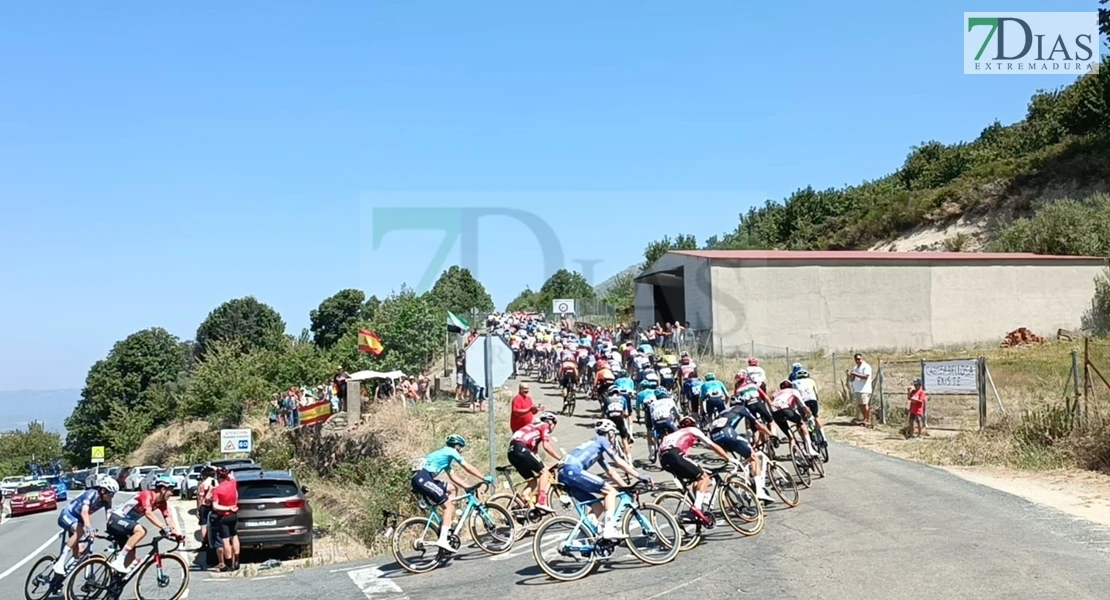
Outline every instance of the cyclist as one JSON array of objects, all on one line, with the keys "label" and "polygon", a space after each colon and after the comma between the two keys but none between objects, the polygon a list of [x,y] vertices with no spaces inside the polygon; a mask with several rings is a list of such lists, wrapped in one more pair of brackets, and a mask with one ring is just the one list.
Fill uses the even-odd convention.
[{"label": "cyclist", "polygon": [[535,508],[543,512],[554,513],[547,502],[547,493],[549,481],[549,474],[538,454],[540,445],[546,453],[558,462],[563,457],[553,449],[551,436],[557,424],[557,417],[551,411],[538,414],[536,421],[517,430],[512,436],[508,453],[508,461],[527,482],[530,494],[534,494],[537,499]]},{"label": "cyclist", "polygon": [[650,407],[652,426],[652,434],[649,438],[650,447],[656,447],[655,441],[660,440],[678,429],[677,422],[680,416],[680,412],[670,392],[659,387],[655,392],[655,398]]},{"label": "cyclist", "polygon": [[799,372],[803,371],[805,369],[801,363],[793,363],[791,366],[791,371],[789,375],[788,380],[793,382],[797,380]]},{"label": "cyclist", "polygon": [[763,368],[759,366],[758,358],[752,357],[748,359],[748,365],[747,372],[748,380],[752,382],[765,392],[767,392],[766,381],[766,374]]},{"label": "cyclist", "polygon": [[700,405],[702,382],[696,375],[694,377],[688,378],[683,381],[682,392],[682,396],[689,409],[690,414],[696,417],[700,414]]},{"label": "cyclist", "polygon": [[655,388],[649,381],[640,381],[640,391],[636,394],[635,404],[638,417],[641,413],[644,415],[642,421],[646,426],[650,450],[651,432],[652,427],[650,416],[650,406],[655,397]]},{"label": "cyclist", "polygon": [[604,398],[604,395],[610,386],[614,383],[615,379],[613,372],[609,367],[607,361],[601,360],[596,363],[597,366],[595,378],[595,387],[594,389],[596,398]]},{"label": "cyclist", "polygon": [[596,437],[576,447],[565,457],[559,472],[559,481],[573,498],[580,503],[596,500],[596,494],[600,493],[604,495],[604,513],[597,515],[599,508],[595,502],[590,512],[599,517],[602,537],[609,540],[618,540],[627,537],[617,529],[617,524],[612,518],[617,502],[617,492],[614,487],[598,476],[587,470],[598,462],[613,482],[625,485],[613,465],[619,468],[632,477],[644,480],[632,465],[616,456],[612,444],[618,432],[616,425],[607,419],[598,420],[595,426]]},{"label": "cyclist", "polygon": [[751,466],[751,474],[755,483],[756,494],[759,499],[768,502],[772,502],[772,498],[767,494],[763,486],[762,467],[758,454],[753,454],[751,445],[747,439],[738,433],[737,428],[741,423],[745,423],[750,431],[759,433],[769,437],[770,433],[769,429],[757,420],[739,398],[734,398],[730,408],[714,420],[710,427],[710,439],[717,444],[728,451],[750,460]]},{"label": "cyclist", "polygon": [[95,481],[94,486],[69,502],[61,511],[57,523],[69,536],[61,556],[54,562],[53,569],[57,575],[64,575],[67,563],[77,552],[77,543],[95,536],[96,530],[92,523],[91,515],[103,508],[107,514],[112,505],[112,499],[119,490],[117,482],[107,474],[102,474]]},{"label": "cyclist", "polygon": [[[735,397],[741,401],[748,409],[754,415],[768,428],[774,421],[771,413],[767,406],[771,398],[756,384],[748,379],[746,371],[737,374],[737,388]],[[763,433],[758,431],[753,441],[758,444]],[[772,437],[767,429],[768,433],[765,439],[769,441]]]},{"label": "cyclist", "polygon": [[[432,544],[450,553],[456,552],[449,540],[452,528],[450,524],[454,523],[455,503],[449,501],[449,493],[454,494],[467,487],[465,481],[459,480],[452,471],[452,463],[457,463],[465,471],[476,478],[482,479],[488,484],[492,484],[494,480],[492,476],[486,476],[465,461],[460,453],[467,443],[463,435],[451,434],[446,437],[445,446],[426,455],[420,468],[414,472],[411,482],[412,489],[417,492],[433,506],[443,506],[442,524],[439,539]],[[450,484],[435,478],[445,471]]]},{"label": "cyclist", "polygon": [[627,372],[621,368],[617,368],[614,372],[614,374],[617,378],[613,385],[617,388],[629,399],[636,393],[636,383],[629,377]]},{"label": "cyclist", "polygon": [[779,389],[772,397],[771,402],[772,416],[776,424],[786,436],[790,443],[791,451],[795,449],[795,440],[790,433],[789,422],[797,424],[801,432],[807,454],[811,457],[818,456],[810,442],[809,430],[804,420],[809,417],[810,411],[805,405],[799,392],[793,386],[789,380],[784,380],[779,384]]},{"label": "cyclist", "polygon": [[681,481],[693,482],[695,493],[694,503],[689,512],[706,527],[712,527],[715,521],[702,510],[709,497],[708,489],[711,481],[708,473],[687,458],[687,453],[692,446],[701,443],[732,464],[739,465],[738,461],[731,456],[696,427],[695,420],[689,416],[684,416],[678,421],[679,429],[663,438],[660,443],[660,466],[667,472]]},{"label": "cyclist", "polygon": [[804,403],[812,414],[818,428],[820,428],[818,395],[816,383],[811,377],[808,371],[803,368],[798,370],[794,384],[795,389],[797,389]]},{"label": "cyclist", "polygon": [[562,390],[563,401],[566,401],[570,391],[578,381],[579,375],[579,367],[578,362],[568,355],[563,358],[561,365],[559,377]]},{"label": "cyclist", "polygon": [[705,382],[701,385],[700,394],[700,398],[704,406],[707,419],[713,419],[720,413],[727,409],[726,400],[728,393],[727,389],[723,383],[716,379],[715,373],[708,373],[705,378]]},{"label": "cyclist", "polygon": [[628,427],[628,420],[631,410],[629,399],[614,385],[609,388],[604,406],[604,417],[612,421],[617,428],[624,456],[631,456],[631,441],[632,437]]},{"label": "cyclist", "polygon": [[665,361],[658,364],[658,375],[660,380],[660,384],[666,389],[673,391],[676,387],[677,377],[673,366]]},{"label": "cyclist", "polygon": [[146,530],[140,523],[140,519],[145,516],[148,521],[158,528],[162,535],[180,540],[184,538],[180,534],[168,508],[168,503],[176,486],[176,479],[164,474],[155,478],[149,490],[140,491],[137,495],[109,513],[106,532],[123,548],[108,565],[119,573],[127,573],[135,556],[135,547],[146,535]]},{"label": "cyclist", "polygon": [[688,353],[684,351],[681,353],[680,358],[679,372],[682,379],[685,380],[692,378],[697,378],[697,366],[691,358]]}]

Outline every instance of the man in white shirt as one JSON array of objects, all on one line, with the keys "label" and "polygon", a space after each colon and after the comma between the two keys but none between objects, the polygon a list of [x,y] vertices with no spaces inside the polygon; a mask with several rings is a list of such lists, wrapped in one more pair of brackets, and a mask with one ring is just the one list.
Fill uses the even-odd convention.
[{"label": "man in white shirt", "polygon": [[871,426],[871,420],[870,401],[872,393],[872,367],[862,359],[861,354],[854,354],[855,364],[854,368],[846,372],[848,379],[851,384],[854,397],[859,408],[862,419],[860,424],[864,426]]}]

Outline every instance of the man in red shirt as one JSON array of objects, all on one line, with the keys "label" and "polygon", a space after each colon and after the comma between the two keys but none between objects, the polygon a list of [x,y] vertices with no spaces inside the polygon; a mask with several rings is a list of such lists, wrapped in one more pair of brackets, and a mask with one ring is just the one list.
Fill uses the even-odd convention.
[{"label": "man in red shirt", "polygon": [[530,389],[528,383],[522,383],[519,387],[519,393],[512,401],[511,409],[510,428],[513,433],[525,426],[530,425],[533,421],[534,415],[540,412],[540,408],[535,405],[529,394]]},{"label": "man in red shirt", "polygon": [[[212,492],[212,510],[217,517],[212,526],[217,529],[222,546],[217,548],[218,566],[218,571],[239,570],[240,543],[237,531],[238,494],[236,481],[231,477],[229,471],[221,467],[217,472],[217,477],[220,482]],[[230,568],[226,563],[231,562]]]},{"label": "man in red shirt", "polygon": [[[921,437],[924,431],[923,418],[924,410],[927,399],[927,394],[923,388],[923,382],[919,379],[913,380],[913,387],[908,388],[907,395],[909,402],[909,422],[907,426],[906,433],[906,437]],[[916,424],[916,434],[914,432]]]}]

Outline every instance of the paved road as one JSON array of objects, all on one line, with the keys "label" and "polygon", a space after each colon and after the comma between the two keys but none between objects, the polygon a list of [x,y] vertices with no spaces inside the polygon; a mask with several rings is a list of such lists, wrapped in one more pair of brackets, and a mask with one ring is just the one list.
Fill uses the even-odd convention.
[{"label": "paved road", "polygon": [[[819,599],[986,598],[1107,598],[1110,587],[1110,533],[1010,495],[970,483],[944,471],[842,445],[833,445],[828,477],[802,493],[802,504],[795,509],[771,508],[764,532],[753,538],[742,538],[724,527],[711,534],[699,547],[662,567],[643,567],[622,549],[611,564],[578,583],[552,583],[536,568],[527,543],[497,558],[469,549],[442,569],[420,576],[405,575],[389,558],[247,579],[195,578],[189,598],[256,599],[449,600],[483,596],[540,600],[588,596],[601,591],[613,598],[739,597]],[[48,533],[28,537],[5,524],[0,540],[13,533],[13,544],[0,544],[0,561],[13,562],[44,541]],[[560,421],[558,445],[569,448],[589,435],[592,416]],[[15,598],[8,587],[0,587],[1,598]],[[633,448],[638,457],[645,453],[642,441]],[[9,578],[23,581],[25,567]],[[20,551],[6,550],[19,543]]]}]

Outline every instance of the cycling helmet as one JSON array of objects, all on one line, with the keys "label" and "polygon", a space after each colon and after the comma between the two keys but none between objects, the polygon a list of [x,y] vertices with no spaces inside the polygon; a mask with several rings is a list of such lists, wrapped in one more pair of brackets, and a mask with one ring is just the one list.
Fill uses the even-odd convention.
[{"label": "cycling helmet", "polygon": [[780,390],[781,389],[788,389],[793,387],[793,382],[792,382],[788,380],[783,380],[779,385]]},{"label": "cycling helmet", "polygon": [[736,382],[742,382],[746,381],[747,377],[747,372],[743,370],[736,372],[734,378]]},{"label": "cycling helmet", "polygon": [[671,398],[671,393],[667,390],[663,388],[659,388],[655,390],[655,399],[667,398]]},{"label": "cycling helmet", "polygon": [[803,370],[803,365],[797,362],[792,364],[791,369],[792,371],[797,372]]},{"label": "cycling helmet", "polygon": [[557,419],[556,415],[550,412],[543,412],[538,415],[537,418],[540,422],[546,422],[556,426],[557,423]]},{"label": "cycling helmet", "polygon": [[694,418],[688,415],[687,415],[680,418],[678,423],[680,427],[690,427],[695,426],[696,422]]},{"label": "cycling helmet", "polygon": [[163,488],[173,488],[177,487],[177,482],[172,476],[164,474],[156,477],[152,484],[152,488],[156,489]]},{"label": "cycling helmet", "polygon": [[758,366],[758,359],[754,357],[750,357],[748,360],[748,365],[751,366]]},{"label": "cycling helmet", "polygon": [[645,379],[642,383],[649,388],[656,388],[658,385],[658,381],[655,379]]},{"label": "cycling helmet", "polygon": [[466,440],[463,436],[456,434],[452,434],[447,437],[445,443],[448,446],[452,446],[465,447],[467,444]]},{"label": "cycling helmet", "polygon": [[689,354],[687,351],[683,351],[680,353],[680,357],[683,358],[689,358]]},{"label": "cycling helmet", "polygon": [[111,477],[105,474],[98,476],[95,482],[94,487],[100,488],[112,495],[113,495],[119,492],[119,487],[117,481]]},{"label": "cycling helmet", "polygon": [[804,369],[799,369],[796,374],[798,378],[809,378],[810,376],[809,372],[803,368]]},{"label": "cycling helmet", "polygon": [[611,420],[606,419],[602,419],[596,422],[595,429],[596,433],[600,435],[615,435],[619,432],[616,426]]},{"label": "cycling helmet", "polygon": [[705,381],[712,381],[716,380],[716,376],[715,373],[709,373],[705,375]]},{"label": "cycling helmet", "polygon": [[618,378],[622,378],[627,377],[627,371],[626,371],[622,368],[618,368],[614,370],[614,376]]}]

